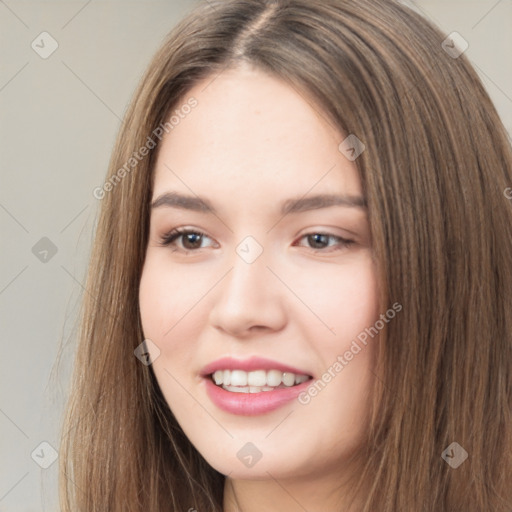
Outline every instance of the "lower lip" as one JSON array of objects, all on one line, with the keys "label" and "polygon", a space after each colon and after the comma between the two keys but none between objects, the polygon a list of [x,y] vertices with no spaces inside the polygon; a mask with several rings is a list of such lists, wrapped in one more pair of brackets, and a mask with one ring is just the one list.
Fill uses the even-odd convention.
[{"label": "lower lip", "polygon": [[210,377],[205,377],[206,390],[209,397],[216,406],[225,411],[234,414],[246,416],[252,416],[266,413],[275,410],[296,398],[303,391],[311,384],[312,378],[298,385],[287,388],[276,389],[272,391],[263,391],[256,393],[244,393],[227,391],[213,382]]}]

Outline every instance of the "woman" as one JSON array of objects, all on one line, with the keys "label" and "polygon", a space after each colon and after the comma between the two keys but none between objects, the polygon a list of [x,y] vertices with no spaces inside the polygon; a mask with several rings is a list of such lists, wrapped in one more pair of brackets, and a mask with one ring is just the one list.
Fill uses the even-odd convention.
[{"label": "woman", "polygon": [[131,103],[116,143],[105,184],[94,193],[102,205],[87,282],[75,374],[61,445],[61,503],[63,511],[205,511],[297,510],[359,512],[424,511],[509,512],[512,507],[512,204],[505,192],[512,184],[512,151],[504,128],[477,75],[455,43],[410,9],[390,0],[228,0],[201,5],[173,30],[151,63]]}]

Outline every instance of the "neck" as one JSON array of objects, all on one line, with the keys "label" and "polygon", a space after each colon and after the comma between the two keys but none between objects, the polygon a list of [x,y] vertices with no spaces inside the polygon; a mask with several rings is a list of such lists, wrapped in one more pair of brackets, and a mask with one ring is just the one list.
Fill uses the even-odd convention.
[{"label": "neck", "polygon": [[339,475],[332,473],[314,478],[286,479],[274,478],[269,473],[269,479],[259,480],[249,480],[233,479],[229,477],[225,478],[223,512],[258,512],[264,511],[311,512],[358,512],[363,509],[359,500],[352,500],[347,491],[355,486],[344,485]]}]

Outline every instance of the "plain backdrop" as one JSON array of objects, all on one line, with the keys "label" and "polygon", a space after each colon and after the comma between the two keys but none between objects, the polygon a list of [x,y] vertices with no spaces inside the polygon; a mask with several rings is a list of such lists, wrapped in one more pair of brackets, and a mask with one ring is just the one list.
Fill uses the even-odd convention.
[{"label": "plain backdrop", "polygon": [[[0,0],[0,218],[1,240],[0,301],[2,353],[0,357],[0,512],[54,511],[58,509],[57,484],[58,454],[61,415],[67,394],[73,354],[76,344],[74,331],[93,231],[100,202],[93,195],[93,189],[103,183],[113,143],[128,102],[143,71],[164,37],[180,18],[198,2],[189,0],[174,0],[165,2],[137,1],[29,2]],[[512,2],[508,0],[471,0],[451,1],[417,0],[413,6],[449,34],[456,30],[469,44],[466,54],[475,67],[497,108],[508,131],[512,135]],[[61,343],[64,347],[60,364],[55,363]],[[56,43],[58,48],[50,55],[42,58]]]}]

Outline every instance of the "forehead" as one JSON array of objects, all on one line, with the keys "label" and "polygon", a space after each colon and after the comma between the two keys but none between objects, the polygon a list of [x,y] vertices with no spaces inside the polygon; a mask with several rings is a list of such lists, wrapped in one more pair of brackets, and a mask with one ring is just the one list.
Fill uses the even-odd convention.
[{"label": "forehead", "polygon": [[177,105],[178,114],[181,105],[193,98],[197,103],[194,109],[181,112],[179,123],[163,137],[155,169],[154,198],[170,189],[203,195],[218,194],[230,197],[243,195],[246,200],[252,198],[265,198],[269,201],[282,197],[303,194],[314,187],[316,193],[340,193],[360,195],[361,191],[356,166],[341,153],[338,148],[344,137],[327,119],[308,97],[286,83],[254,68],[243,67],[225,70],[219,74],[208,77],[194,86]]}]

